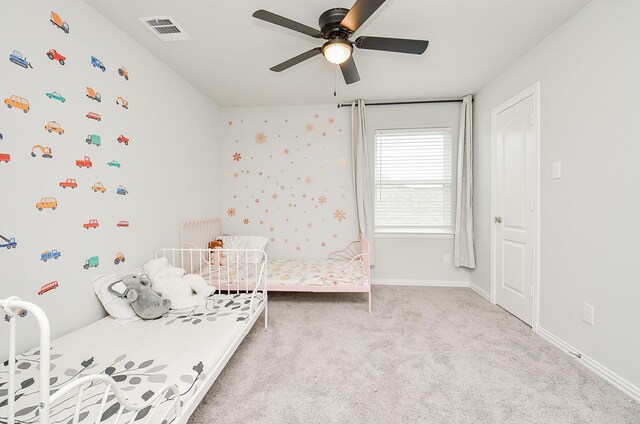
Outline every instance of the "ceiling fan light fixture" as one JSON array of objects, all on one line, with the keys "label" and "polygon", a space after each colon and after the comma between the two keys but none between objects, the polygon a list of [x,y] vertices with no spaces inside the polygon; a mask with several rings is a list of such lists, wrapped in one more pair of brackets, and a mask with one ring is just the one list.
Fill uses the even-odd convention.
[{"label": "ceiling fan light fixture", "polygon": [[352,53],[353,48],[350,42],[342,39],[333,39],[324,44],[322,48],[322,52],[325,58],[331,63],[339,65],[347,61],[350,57]]}]

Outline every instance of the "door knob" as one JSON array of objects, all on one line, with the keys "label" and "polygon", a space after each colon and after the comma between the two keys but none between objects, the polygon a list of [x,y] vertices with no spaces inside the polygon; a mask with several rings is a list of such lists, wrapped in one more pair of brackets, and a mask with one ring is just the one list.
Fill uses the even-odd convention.
[{"label": "door knob", "polygon": [[494,219],[494,220],[496,223],[500,223],[502,222],[502,218],[500,216],[496,216]]}]

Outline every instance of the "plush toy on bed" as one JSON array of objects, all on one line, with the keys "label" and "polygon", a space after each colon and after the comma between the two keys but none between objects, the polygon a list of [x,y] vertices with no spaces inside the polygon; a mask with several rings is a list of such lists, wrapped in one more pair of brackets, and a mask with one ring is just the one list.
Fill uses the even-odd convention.
[{"label": "plush toy on bed", "polygon": [[133,274],[125,275],[122,280],[111,284],[109,290],[121,297],[126,298],[137,315],[144,319],[155,319],[164,315],[171,307],[171,300],[163,298],[151,289],[151,280],[145,275],[140,276]]},{"label": "plush toy on bed", "polygon": [[148,275],[152,283],[151,287],[154,292],[171,301],[171,309],[184,309],[198,306],[202,306],[206,303],[204,298],[213,294],[216,289],[208,284],[202,276],[194,274],[185,275],[186,271],[183,269],[170,266],[166,258],[158,258],[147,262],[143,267],[144,272]]},{"label": "plush toy on bed", "polygon": [[[220,249],[224,249],[223,239],[218,238],[217,239],[208,243],[208,248],[211,250],[210,255],[210,260],[213,265],[227,266],[226,258],[223,251],[219,252],[215,252],[215,250]],[[218,262],[218,264],[215,263]]]}]

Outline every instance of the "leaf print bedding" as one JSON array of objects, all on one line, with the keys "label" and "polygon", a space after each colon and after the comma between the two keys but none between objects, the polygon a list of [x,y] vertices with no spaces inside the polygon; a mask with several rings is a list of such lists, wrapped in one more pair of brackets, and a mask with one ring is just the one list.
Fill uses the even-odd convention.
[{"label": "leaf print bedding", "polygon": [[[206,298],[206,305],[184,310],[172,310],[160,319],[136,321],[123,325],[108,317],[52,341],[50,384],[52,393],[75,379],[92,374],[109,375],[127,395],[130,402],[139,403],[148,399],[166,384],[177,384],[183,404],[202,388],[207,375],[217,370],[219,362],[229,348],[245,329],[250,318],[251,294],[217,295]],[[38,423],[38,410],[39,350],[35,349],[17,356],[15,423],[32,424]],[[79,422],[96,422],[105,386],[93,383],[84,393]],[[50,406],[51,423],[69,423],[74,416],[75,400],[69,395],[62,401]],[[0,365],[0,423],[6,423],[8,412],[7,403],[8,361]],[[115,421],[119,405],[112,394],[97,422],[107,424]],[[119,422],[145,423],[151,408],[146,408],[136,412],[126,411]],[[152,412],[154,418],[163,416],[173,402],[165,398],[157,411]],[[258,293],[254,299],[253,310],[259,314],[264,306],[262,293]],[[169,415],[169,423],[176,418]]]}]

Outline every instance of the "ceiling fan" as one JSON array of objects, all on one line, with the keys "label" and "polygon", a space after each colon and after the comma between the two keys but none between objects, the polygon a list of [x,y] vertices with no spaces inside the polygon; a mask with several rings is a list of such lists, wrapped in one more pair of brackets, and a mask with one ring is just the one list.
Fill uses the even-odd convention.
[{"label": "ceiling fan", "polygon": [[361,49],[375,50],[422,55],[429,45],[429,41],[421,40],[360,36],[353,42],[349,39],[374,12],[383,4],[386,0],[357,0],[351,9],[339,8],[331,8],[320,15],[319,22],[320,30],[316,29],[265,10],[259,10],[253,13],[253,17],[308,35],[315,38],[328,40],[321,47],[317,47],[301,54],[270,68],[271,71],[280,72],[322,53],[329,62],[339,65],[346,83],[351,84],[361,80],[352,55],[354,45]]}]

